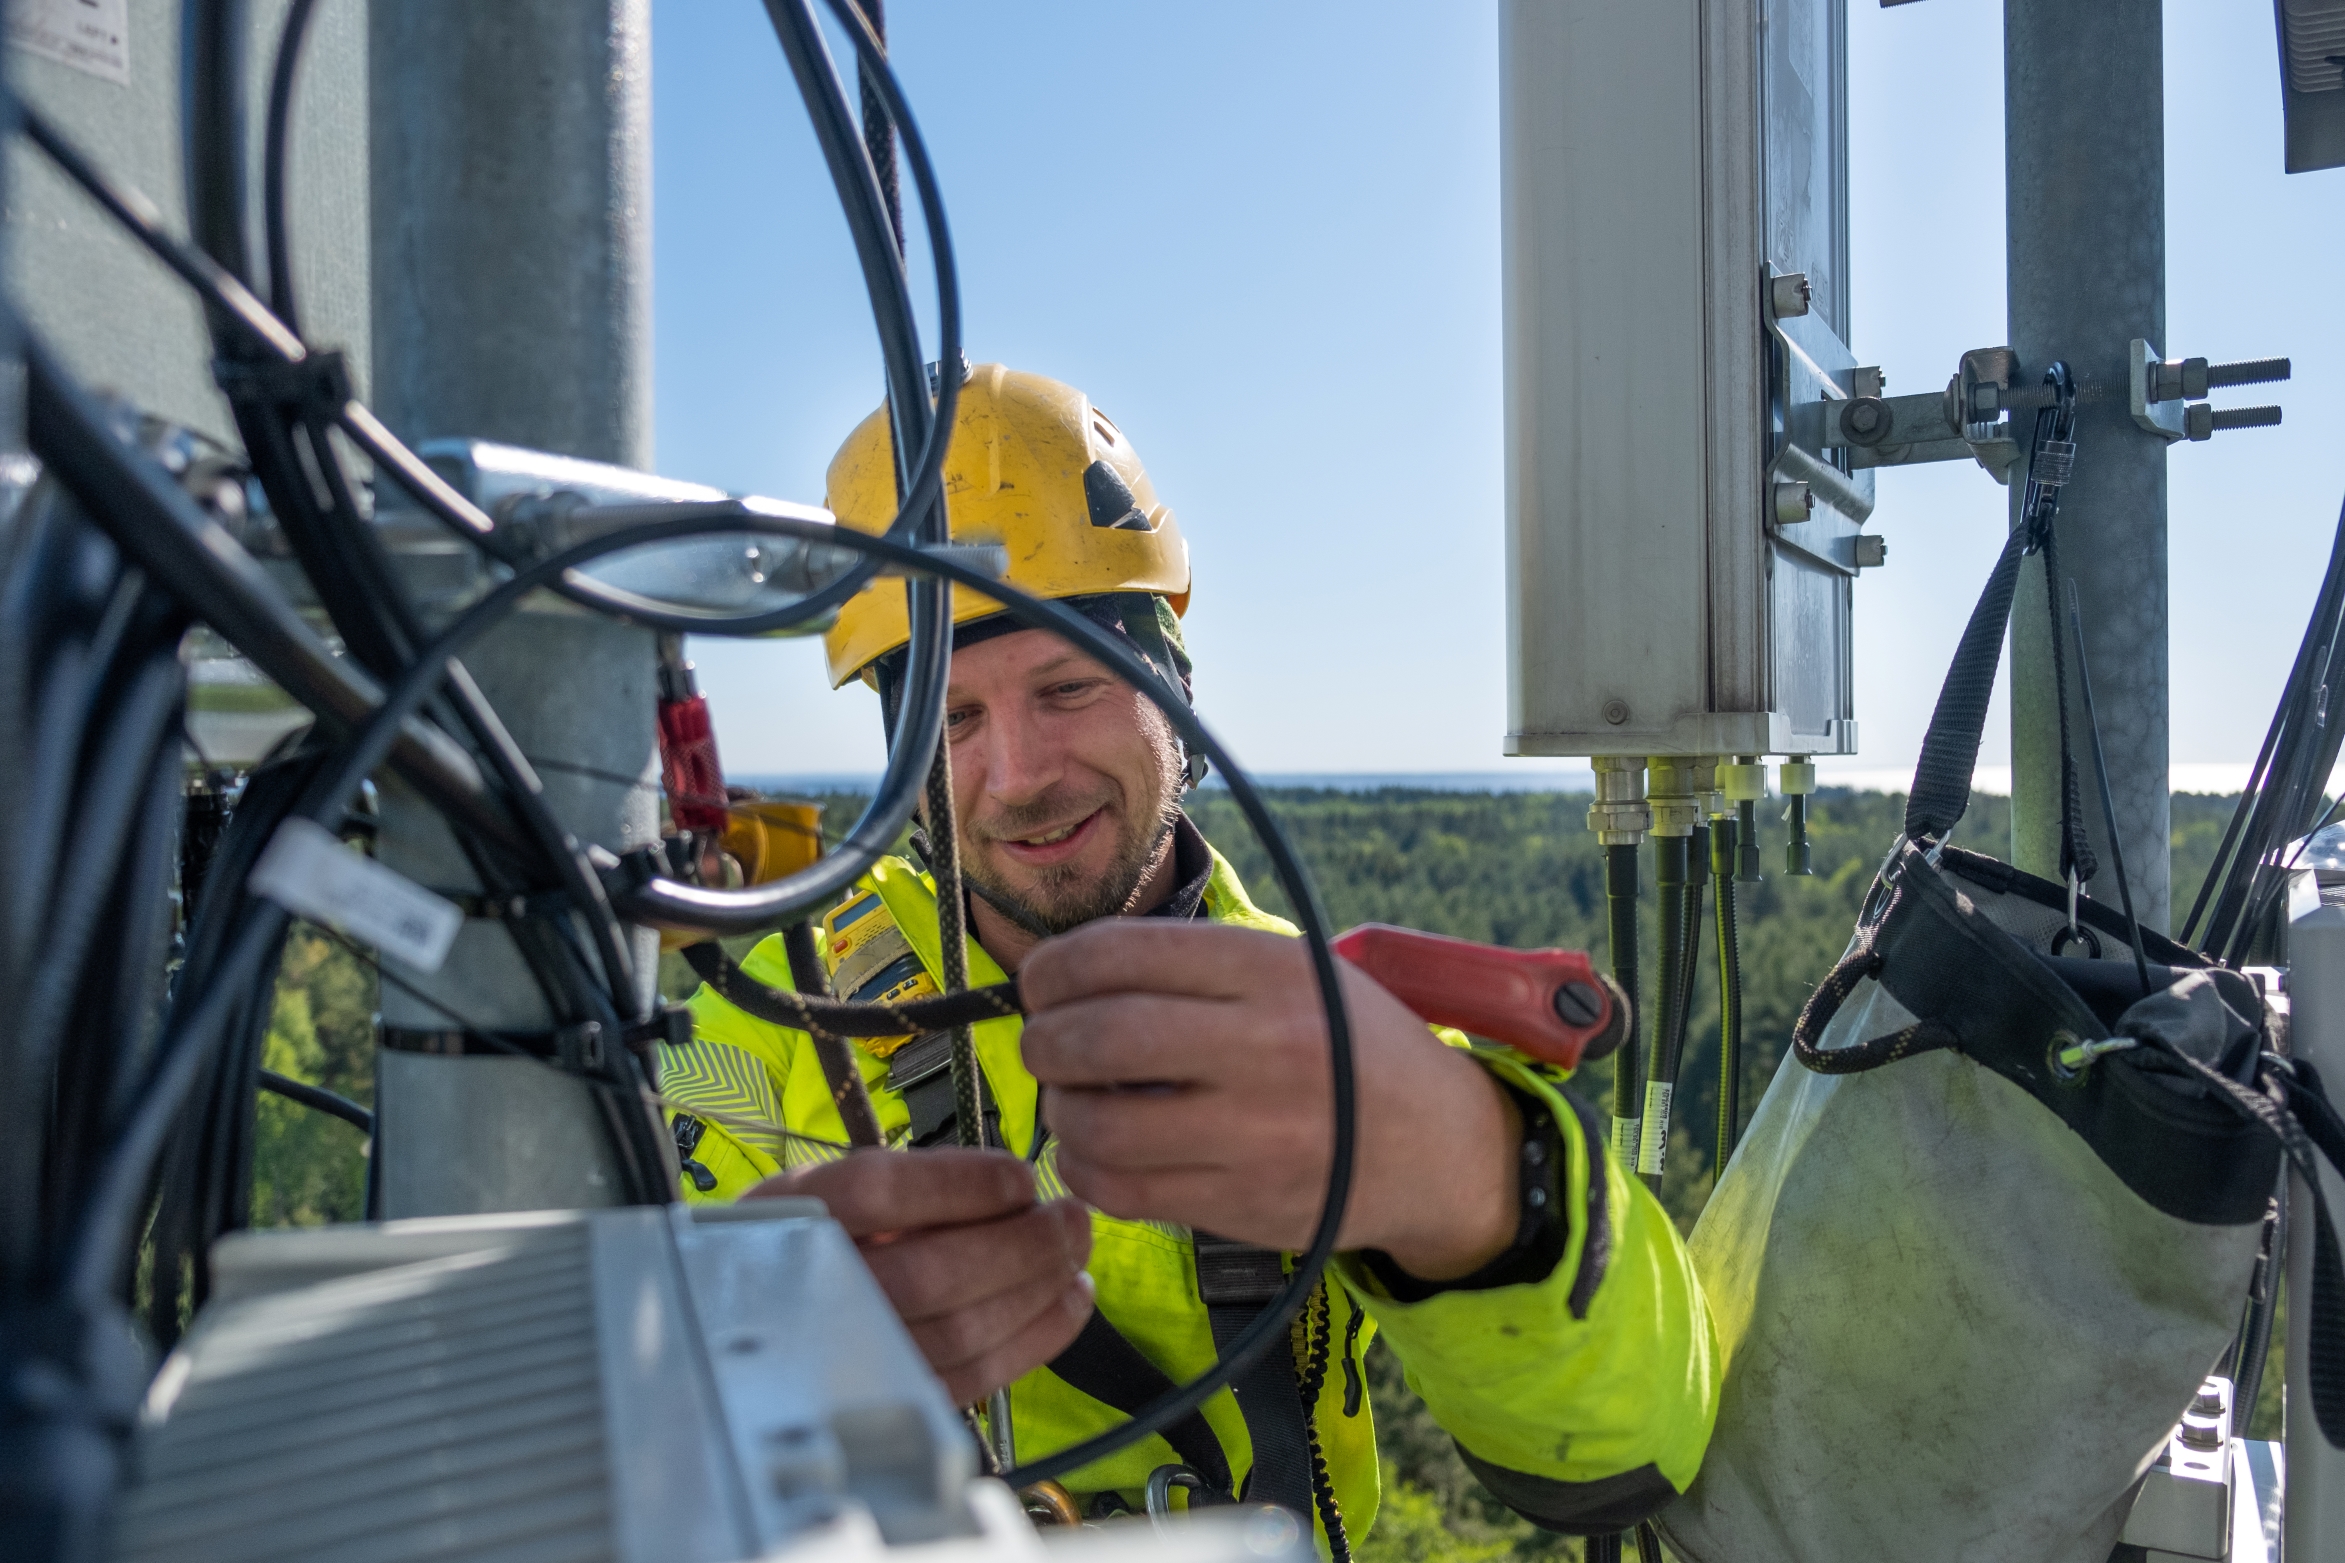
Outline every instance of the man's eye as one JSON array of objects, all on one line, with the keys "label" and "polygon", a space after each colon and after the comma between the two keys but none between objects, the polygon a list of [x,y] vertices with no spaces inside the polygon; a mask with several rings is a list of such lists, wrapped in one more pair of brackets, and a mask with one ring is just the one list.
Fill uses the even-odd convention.
[{"label": "man's eye", "polygon": [[950,710],[945,714],[944,723],[946,729],[950,730],[963,724],[974,717],[974,712],[963,710]]}]

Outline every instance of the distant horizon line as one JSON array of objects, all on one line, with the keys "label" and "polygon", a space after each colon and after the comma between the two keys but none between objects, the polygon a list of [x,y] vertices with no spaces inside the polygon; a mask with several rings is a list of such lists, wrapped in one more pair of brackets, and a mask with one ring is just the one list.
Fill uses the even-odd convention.
[{"label": "distant horizon line", "polygon": [[[1368,791],[1386,788],[1458,792],[1593,792],[1593,773],[1589,768],[1524,766],[1485,771],[1447,770],[1251,771],[1254,781],[1265,786],[1340,791]],[[762,789],[806,792],[871,790],[880,778],[877,771],[853,772],[766,772],[738,774],[735,781]],[[2227,795],[2242,792],[2252,767],[2246,762],[2185,762],[2169,766],[2169,791],[2177,793]],[[1839,767],[1819,761],[1820,788],[1861,792],[1902,793],[1910,791],[1911,771],[1906,769]],[[1981,793],[2007,797],[2012,787],[2010,766],[1981,766],[1973,774],[1973,789]],[[1203,785],[1216,789],[1223,784],[1211,775]]]}]

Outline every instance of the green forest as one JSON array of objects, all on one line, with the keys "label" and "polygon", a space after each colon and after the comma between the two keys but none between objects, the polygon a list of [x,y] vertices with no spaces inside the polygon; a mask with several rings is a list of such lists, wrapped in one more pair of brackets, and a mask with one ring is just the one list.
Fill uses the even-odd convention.
[{"label": "green forest", "polygon": [[[1606,944],[1601,854],[1584,823],[1588,796],[1562,793],[1476,793],[1390,788],[1370,791],[1272,790],[1271,807],[1308,867],[1335,929],[1375,920],[1520,948],[1560,946],[1603,954]],[[1738,886],[1747,1037],[1743,1099],[1746,1116],[1783,1058],[1793,1020],[1843,948],[1874,869],[1900,827],[1903,795],[1823,791],[1810,808],[1813,875],[1782,875],[1781,825],[1770,825],[1763,883]],[[1364,1563],[1577,1557],[1578,1544],[1535,1530],[1486,1497],[1403,1381],[1396,1361],[1379,1348],[1369,1360],[1387,1479],[1383,1516],[1358,1554]],[[375,976],[362,961],[316,931],[298,927],[288,946],[264,1066],[370,1103]],[[352,1128],[266,1094],[260,1100],[253,1220],[256,1225],[297,1225],[359,1218],[365,1148]],[[1690,1230],[1712,1183],[1718,1063],[1716,954],[1706,938],[1662,1198],[1682,1228]],[[1267,858],[1227,791],[1209,787],[1193,796],[1190,813],[1268,909],[1285,909]],[[2235,799],[2179,794],[2173,798],[2173,901],[2184,908],[2204,876]],[[2009,801],[1980,795],[1958,833],[1965,845],[2007,856]],[[1572,1086],[1608,1111],[1610,1064],[1597,1063]],[[842,833],[864,800],[844,793],[825,797],[827,828]],[[2268,1375],[2253,1435],[2276,1436],[2277,1369]],[[663,991],[681,998],[693,980],[672,956],[662,967]]]}]

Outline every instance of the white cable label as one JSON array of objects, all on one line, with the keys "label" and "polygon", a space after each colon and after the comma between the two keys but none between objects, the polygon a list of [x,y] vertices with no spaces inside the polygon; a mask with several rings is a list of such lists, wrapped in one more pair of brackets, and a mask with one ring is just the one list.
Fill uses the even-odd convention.
[{"label": "white cable label", "polygon": [[1647,1082],[1642,1121],[1642,1132],[1637,1159],[1637,1170],[1641,1176],[1662,1174],[1668,1138],[1669,1109],[1673,1088],[1671,1082],[1652,1080]]},{"label": "white cable label", "polygon": [[1612,1122],[1611,1148],[1617,1160],[1627,1167],[1634,1167],[1640,1146],[1641,1120],[1635,1117],[1613,1117]]},{"label": "white cable label", "polygon": [[417,971],[430,974],[440,968],[464,919],[461,910],[453,903],[366,856],[345,847],[335,835],[313,821],[297,817],[284,822],[273,835],[248,878],[248,889],[296,914],[331,927],[359,942],[375,945],[383,955]]}]

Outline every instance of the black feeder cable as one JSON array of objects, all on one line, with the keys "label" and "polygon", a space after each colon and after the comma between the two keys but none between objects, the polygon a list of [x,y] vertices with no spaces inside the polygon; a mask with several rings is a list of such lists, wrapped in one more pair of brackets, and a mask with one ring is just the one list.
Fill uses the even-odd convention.
[{"label": "black feeder cable", "polygon": [[368,1109],[334,1092],[263,1068],[258,1071],[257,1078],[261,1089],[294,1103],[345,1121],[369,1136],[373,1131],[373,1115]]},{"label": "black feeder cable", "polygon": [[1712,822],[1711,850],[1716,899],[1716,931],[1720,976],[1718,1115],[1713,1186],[1722,1175],[1739,1139],[1742,1038],[1742,987],[1740,970],[1736,880],[1732,871],[1738,857],[1739,820],[1733,815],[1722,815]]},{"label": "black feeder cable", "polygon": [[1659,1193],[1668,1134],[1670,1099],[1676,1074],[1687,974],[1685,961],[1688,894],[1688,836],[1658,835],[1654,837],[1658,894],[1658,924],[1661,961],[1640,1119],[1640,1140],[1635,1170],[1655,1193]]},{"label": "black feeder cable", "polygon": [[1642,1001],[1638,955],[1638,903],[1641,892],[1640,847],[1634,843],[1605,847],[1605,881],[1612,971],[1620,994],[1627,996],[1630,1007],[1623,1043],[1613,1053],[1612,1124],[1615,1156],[1633,1171],[1638,1150],[1635,1127],[1642,1109],[1641,1036],[1638,1021]]},{"label": "black feeder cable", "polygon": [[[1707,893],[1710,884],[1713,854],[1709,824],[1697,822],[1688,839],[1688,890],[1684,930],[1683,978],[1676,1029],[1681,1057],[1684,1037],[1689,1033],[1698,972]],[[1671,1078],[1673,1092],[1678,1081],[1674,1071]]]}]

